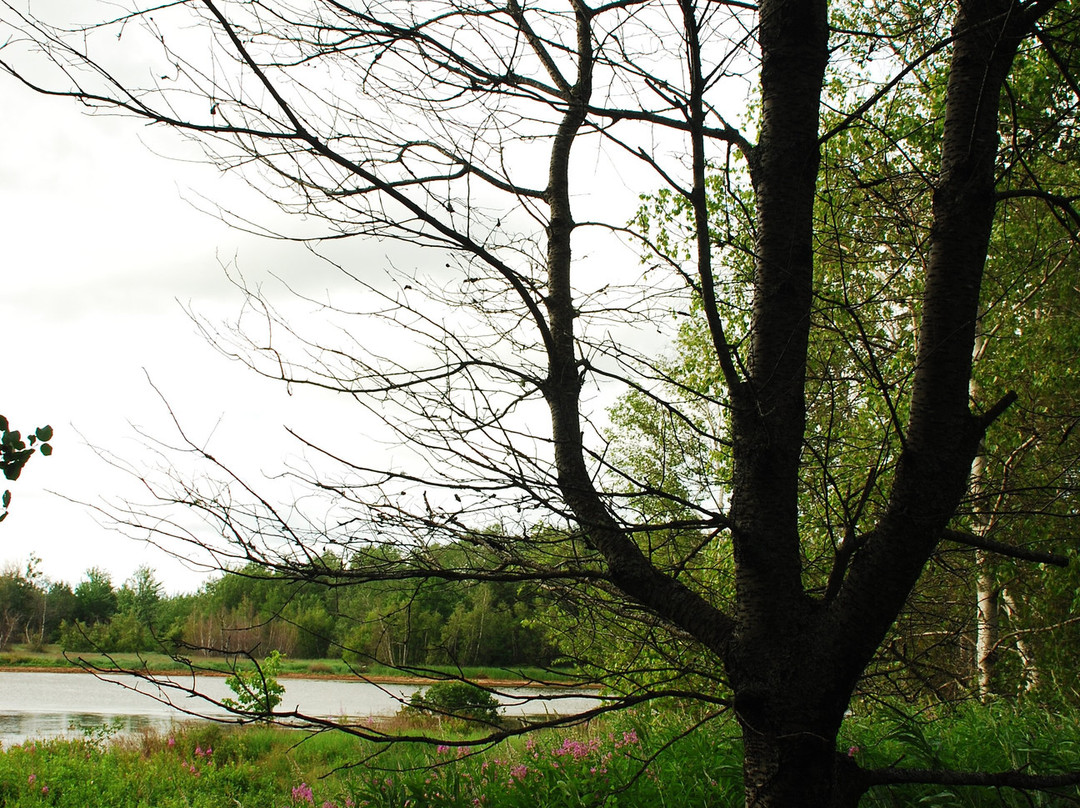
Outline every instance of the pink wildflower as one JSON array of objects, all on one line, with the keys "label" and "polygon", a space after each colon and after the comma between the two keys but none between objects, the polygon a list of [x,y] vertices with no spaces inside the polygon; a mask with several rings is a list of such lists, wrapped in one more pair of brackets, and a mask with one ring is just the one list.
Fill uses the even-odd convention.
[{"label": "pink wildflower", "polygon": [[312,789],[305,783],[301,783],[300,785],[292,788],[292,797],[294,802],[306,802],[312,804],[314,802]]},{"label": "pink wildflower", "polygon": [[586,744],[571,738],[566,738],[561,747],[553,751],[554,756],[561,756],[570,755],[576,760],[580,760],[586,757],[598,748],[599,742],[595,738]]},{"label": "pink wildflower", "polygon": [[33,785],[36,779],[36,774],[30,774],[28,778],[28,784]]},{"label": "pink wildflower", "polygon": [[176,743],[175,738],[170,736],[167,741],[167,746],[170,748],[174,747]]},{"label": "pink wildflower", "polygon": [[858,746],[851,746],[848,751],[848,758],[852,758],[860,751]]},{"label": "pink wildflower", "polygon": [[47,785],[43,785],[41,791],[42,795],[47,795],[49,792],[49,788]]},{"label": "pink wildflower", "polygon": [[440,755],[448,753],[450,751],[450,747],[446,745],[439,745],[437,748],[437,754],[441,754]]},{"label": "pink wildflower", "polygon": [[518,764],[510,769],[511,781],[515,778],[519,780],[524,780],[528,772],[528,767],[522,764]]}]

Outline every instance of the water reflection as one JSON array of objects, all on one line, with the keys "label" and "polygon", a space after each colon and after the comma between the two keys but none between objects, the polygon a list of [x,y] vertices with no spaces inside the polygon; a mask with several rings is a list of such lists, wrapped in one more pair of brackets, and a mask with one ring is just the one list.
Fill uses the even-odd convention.
[{"label": "water reflection", "polygon": [[[122,684],[82,673],[0,672],[0,741],[5,747],[32,739],[93,736],[116,725],[123,734],[151,730],[167,732],[176,724],[209,715],[227,715],[210,701],[189,694],[191,686],[214,701],[232,695],[221,677],[186,677],[162,678],[161,686],[124,676]],[[298,710],[307,714],[326,717],[380,717],[394,715],[419,687],[408,685],[380,685],[359,681],[281,679],[286,688],[279,710]],[[597,700],[581,694],[543,692],[535,689],[515,688],[500,698],[506,715],[573,714],[595,706]]]},{"label": "water reflection", "polygon": [[168,716],[140,715],[122,715],[118,716],[96,713],[44,713],[22,712],[18,713],[0,713],[0,743],[7,747],[28,741],[60,737],[93,739],[118,734],[135,734],[150,730],[166,733],[175,727],[175,718]]}]

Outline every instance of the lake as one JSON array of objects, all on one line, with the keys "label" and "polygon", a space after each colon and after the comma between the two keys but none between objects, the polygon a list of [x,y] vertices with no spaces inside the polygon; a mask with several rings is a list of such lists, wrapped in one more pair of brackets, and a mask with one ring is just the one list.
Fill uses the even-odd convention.
[{"label": "lake", "polygon": [[[0,672],[0,741],[5,747],[28,740],[64,736],[73,737],[118,721],[126,733],[149,729],[167,731],[175,722],[199,720],[199,716],[224,716],[228,713],[208,701],[183,691],[194,683],[196,689],[215,701],[232,695],[223,677],[191,676],[160,677],[163,687],[131,677],[101,678],[85,673]],[[296,679],[279,677],[286,690],[278,710],[296,710],[319,717],[384,717],[394,715],[422,685],[380,685],[356,680]],[[585,694],[532,688],[505,688],[499,697],[506,715],[574,714],[589,709],[599,702]]]}]

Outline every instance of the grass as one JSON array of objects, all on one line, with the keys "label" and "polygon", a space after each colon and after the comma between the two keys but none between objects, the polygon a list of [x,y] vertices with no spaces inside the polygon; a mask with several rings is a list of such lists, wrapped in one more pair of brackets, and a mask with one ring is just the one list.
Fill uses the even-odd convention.
[{"label": "grass", "polygon": [[[98,654],[81,652],[65,654],[56,646],[48,646],[45,650],[35,651],[18,647],[0,654],[0,669],[41,669],[76,670],[86,665],[107,669],[114,667],[160,673],[185,673],[190,670],[186,664],[165,654],[155,652],[135,653]],[[437,676],[464,676],[477,681],[494,683],[531,681],[565,683],[573,683],[573,671],[554,671],[533,667],[517,667],[513,668],[432,666],[422,670]],[[282,659],[281,676],[318,676],[347,679],[355,677],[357,670],[341,659],[294,659],[286,657]],[[226,658],[193,656],[191,661],[202,672],[232,673],[232,661]],[[363,668],[364,675],[375,678],[403,678],[404,674],[398,669],[376,664]],[[250,667],[250,663],[240,660],[240,668]]]},{"label": "grass", "polygon": [[[309,735],[262,727],[237,730],[215,725],[190,726],[171,735],[148,734],[106,742],[101,737],[22,744],[0,752],[0,805],[22,808],[44,805],[109,808],[216,808],[223,806],[274,808],[515,808],[666,808],[742,806],[740,746],[733,720],[724,716],[687,735],[688,715],[672,711],[628,713],[576,728],[538,733],[487,749],[472,746],[464,734],[459,742],[443,745],[418,743],[377,746],[335,733]],[[1080,712],[1057,714],[997,705],[965,707],[912,722],[884,709],[852,717],[842,741],[864,765],[944,766],[989,769],[1024,767],[1047,773],[1076,767],[1080,754]],[[1059,794],[1020,794],[1009,789],[877,788],[864,800],[864,806],[1055,806],[1076,803]]]},{"label": "grass", "polygon": [[[890,766],[968,771],[989,771],[1023,770],[1044,775],[1080,770],[1080,712],[1073,708],[1052,709],[1033,703],[1019,707],[1015,703],[999,702],[983,705],[973,702],[926,712],[914,721],[893,710],[880,709],[853,716],[846,724],[841,749],[849,743],[860,764],[869,767]],[[873,789],[863,803],[867,806],[896,807],[927,804],[936,808],[999,806],[1022,808],[1080,804],[1080,788],[1054,793],[1025,793],[1010,789],[946,788],[939,786],[892,786]]]},{"label": "grass", "polygon": [[[707,777],[687,777],[686,761],[712,758],[706,738],[685,739],[652,766],[644,768],[646,759],[675,735],[680,723],[629,716],[566,731],[541,733],[485,750],[467,745],[467,736],[453,746],[417,743],[380,747],[336,734],[309,735],[260,727],[239,730],[213,725],[191,726],[170,735],[146,734],[109,743],[98,737],[21,744],[0,753],[0,805],[21,808],[44,805],[109,808],[207,808],[230,805],[272,808],[377,808],[456,808],[532,806],[665,806],[672,798],[679,807],[733,804],[738,791],[737,769],[725,773],[710,763]],[[672,781],[679,783],[675,798],[664,796]]]}]

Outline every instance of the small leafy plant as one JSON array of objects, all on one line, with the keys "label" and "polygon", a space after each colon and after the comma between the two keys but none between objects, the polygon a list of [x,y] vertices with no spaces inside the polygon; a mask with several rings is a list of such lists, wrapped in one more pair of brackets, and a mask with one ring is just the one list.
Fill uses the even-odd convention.
[{"label": "small leafy plant", "polygon": [[119,717],[114,717],[106,723],[85,725],[75,722],[69,723],[69,729],[80,733],[85,744],[98,751],[104,750],[112,739],[125,730],[125,721]]},{"label": "small leafy plant", "polygon": [[226,684],[237,698],[224,698],[222,703],[230,710],[268,717],[280,703],[286,687],[280,683],[277,678],[281,671],[283,655],[275,650],[260,664],[256,662],[253,670],[235,670],[233,674],[226,679]]}]

